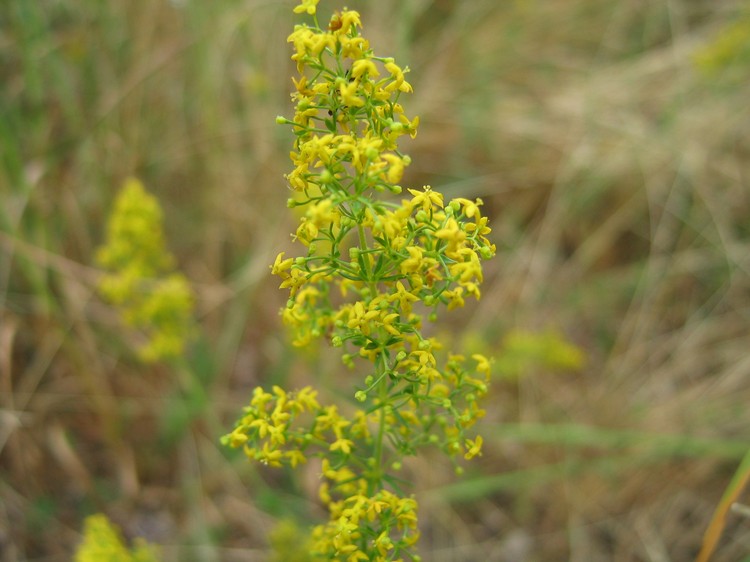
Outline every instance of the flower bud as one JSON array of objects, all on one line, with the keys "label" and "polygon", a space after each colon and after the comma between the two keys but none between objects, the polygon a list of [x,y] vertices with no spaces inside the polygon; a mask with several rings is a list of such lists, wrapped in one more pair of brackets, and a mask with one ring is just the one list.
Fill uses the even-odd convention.
[{"label": "flower bud", "polygon": [[327,184],[332,182],[334,178],[330,171],[328,169],[324,169],[319,175],[319,180],[321,184]]},{"label": "flower bud", "polygon": [[486,246],[482,246],[479,250],[480,256],[484,259],[489,259],[493,257],[494,253],[490,247]]}]

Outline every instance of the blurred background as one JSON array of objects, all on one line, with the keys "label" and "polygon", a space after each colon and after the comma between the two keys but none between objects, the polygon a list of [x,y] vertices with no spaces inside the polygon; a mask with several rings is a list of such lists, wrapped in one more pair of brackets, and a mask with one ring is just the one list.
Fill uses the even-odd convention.
[{"label": "blurred background", "polygon": [[[362,13],[364,31],[376,53],[408,66],[415,93],[402,99],[408,116],[420,115],[420,134],[401,146],[412,158],[403,186],[432,185],[447,197],[483,198],[499,256],[487,265],[482,303],[444,316],[441,326],[458,347],[495,355],[496,371],[484,421],[485,451],[458,479],[441,455],[413,460],[408,469],[421,510],[424,561],[686,561],[695,558],[706,527],[750,440],[750,185],[750,5],[729,0],[507,0],[383,0],[347,2]],[[298,219],[284,205],[289,195],[282,174],[290,170],[291,130],[274,124],[275,115],[291,115],[292,64],[286,38],[300,18],[290,13],[295,2],[271,0],[3,0],[0,8],[0,561],[69,560],[81,538],[83,517],[104,511],[129,540],[138,535],[160,545],[164,561],[302,560],[293,553],[272,555],[269,547],[324,515],[314,495],[317,473],[265,470],[219,444],[257,384],[295,386],[313,382],[325,392],[352,380],[333,353],[299,353],[289,345],[277,313],[287,298],[267,269],[279,250],[297,255],[290,236]],[[196,292],[199,335],[186,356],[187,370],[139,363],[117,311],[97,297],[95,256],[118,190],[129,175],[141,179],[164,209],[167,244]],[[750,560],[749,520],[731,513],[713,561]],[[321,21],[342,5],[322,0]]]}]

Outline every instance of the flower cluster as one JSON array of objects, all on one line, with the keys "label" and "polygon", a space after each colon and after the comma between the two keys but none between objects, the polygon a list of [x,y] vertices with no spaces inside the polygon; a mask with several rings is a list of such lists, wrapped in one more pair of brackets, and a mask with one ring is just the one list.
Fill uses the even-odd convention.
[{"label": "flower cluster", "polygon": [[79,546],[74,557],[74,562],[100,562],[104,561],[119,562],[157,562],[157,556],[154,547],[140,539],[136,539],[132,551],[126,547],[118,531],[102,513],[86,517],[84,524],[83,541]]},{"label": "flower cluster", "polygon": [[293,394],[275,386],[270,393],[258,388],[233,432],[224,437],[225,444],[242,448],[250,458],[272,466],[296,466],[312,456],[322,459],[323,480],[319,495],[329,509],[330,521],[313,529],[314,553],[323,559],[358,560],[396,560],[405,555],[418,559],[409,549],[417,541],[415,500],[397,495],[391,485],[403,459],[425,446],[439,447],[453,459],[481,456],[482,437],[468,435],[474,423],[485,414],[479,403],[489,384],[490,362],[484,355],[465,356],[444,351],[441,341],[425,333],[426,325],[436,319],[441,308],[451,310],[481,296],[482,262],[495,254],[487,219],[481,212],[482,201],[460,198],[445,202],[442,194],[428,186],[403,190],[399,183],[411,159],[397,148],[399,137],[417,135],[418,118],[408,118],[398,99],[413,88],[404,78],[409,69],[400,67],[390,58],[376,56],[360,33],[361,23],[359,13],[349,10],[335,13],[324,30],[317,22],[316,0],[304,0],[294,11],[313,15],[314,25],[297,25],[289,37],[300,76],[294,80],[296,109],[293,119],[277,118],[278,123],[290,125],[296,138],[291,157],[294,169],[285,177],[294,195],[287,205],[303,210],[294,238],[307,249],[304,255],[290,258],[281,252],[270,269],[290,295],[281,317],[291,332],[293,345],[302,347],[324,338],[341,351],[344,364],[356,369],[358,362],[366,374],[352,389],[353,402],[341,408],[319,404],[316,392],[308,387]]},{"label": "flower cluster", "polygon": [[174,260],[166,247],[162,230],[162,212],[157,200],[146,192],[140,181],[129,178],[117,198],[114,210],[108,221],[107,242],[97,251],[96,260],[106,271],[99,284],[99,291],[105,298],[119,309],[126,324],[141,331],[147,340],[138,349],[139,357],[148,363],[181,355],[192,331],[193,294],[185,276],[174,271]]},{"label": "flower cluster", "polygon": [[314,556],[322,556],[328,559],[332,551],[336,553],[337,559],[352,561],[359,560],[395,560],[417,542],[419,535],[417,528],[416,503],[412,498],[402,498],[386,490],[381,490],[370,497],[359,494],[354,494],[330,505],[331,519],[327,525],[320,525],[313,530],[311,551]]},{"label": "flower cluster", "polygon": [[746,10],[741,16],[724,27],[715,38],[695,51],[693,55],[693,60],[697,67],[712,78],[722,73],[722,80],[729,78],[733,79],[746,76],[747,66],[750,62],[750,11]]},{"label": "flower cluster", "polygon": [[335,405],[322,407],[317,401],[317,392],[310,387],[306,387],[294,393],[289,393],[275,385],[270,394],[259,387],[255,389],[250,405],[246,407],[244,415],[239,419],[233,432],[222,438],[223,443],[235,447],[243,446],[248,456],[264,464],[279,467],[283,465],[294,467],[307,461],[307,450],[312,449],[321,449],[334,455],[345,456],[349,455],[356,439],[370,439],[369,430],[365,417],[361,415],[353,422],[342,416]]}]

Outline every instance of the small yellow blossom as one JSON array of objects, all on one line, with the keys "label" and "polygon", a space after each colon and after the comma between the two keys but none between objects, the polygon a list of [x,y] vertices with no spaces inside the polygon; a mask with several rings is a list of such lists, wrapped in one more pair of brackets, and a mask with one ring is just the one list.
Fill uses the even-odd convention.
[{"label": "small yellow blossom", "polygon": [[473,201],[463,198],[456,198],[451,201],[451,203],[456,202],[462,209],[465,216],[469,218],[474,218],[478,222],[482,218],[479,209],[480,206],[483,205],[483,201],[480,199]]},{"label": "small yellow blossom", "polygon": [[355,444],[350,439],[339,438],[330,445],[329,449],[332,451],[340,450],[342,452],[347,455],[351,453],[352,447]]},{"label": "small yellow blossom", "polygon": [[344,10],[340,15],[340,28],[334,32],[340,35],[347,35],[352,31],[356,31],[357,27],[361,28],[362,27],[360,15],[357,11],[351,10]]},{"label": "small yellow blossom", "polygon": [[434,207],[443,208],[443,195],[439,192],[433,191],[430,186],[425,186],[422,191],[411,189],[407,190],[414,196],[410,204],[414,207],[420,207],[425,211],[430,210]]},{"label": "small yellow blossom", "polygon": [[437,238],[448,242],[448,247],[447,252],[455,251],[458,247],[466,238],[466,233],[462,230],[460,228],[457,221],[451,217],[447,221],[443,227],[436,231],[433,235]]},{"label": "small yellow blossom", "polygon": [[407,315],[411,312],[412,308],[411,303],[419,301],[419,297],[412,293],[406,290],[402,282],[398,281],[396,284],[396,291],[389,296],[389,300],[392,302],[398,302],[398,305],[402,312]]},{"label": "small yellow blossom", "polygon": [[273,275],[278,275],[285,279],[291,275],[287,272],[291,267],[294,261],[294,258],[283,259],[285,252],[280,252],[277,256],[274,263],[271,267]]},{"label": "small yellow blossom", "polygon": [[385,180],[392,184],[397,184],[401,179],[403,175],[405,164],[404,159],[394,154],[386,154],[388,153],[382,155],[383,160],[387,161],[389,165]]},{"label": "small yellow blossom", "polygon": [[157,562],[158,558],[154,547],[141,539],[136,539],[132,552],[126,547],[119,532],[104,514],[96,514],[86,518],[84,522],[83,539],[74,556],[74,562],[97,562],[106,561],[129,562]]},{"label": "small yellow blossom", "polygon": [[358,97],[359,83],[356,79],[351,81],[341,81],[338,86],[339,91],[341,98],[341,103],[346,106],[355,107],[361,107],[365,104],[364,100]]},{"label": "small yellow blossom", "polygon": [[405,81],[404,76],[405,72],[408,72],[408,68],[403,70],[391,60],[387,60],[384,65],[387,70],[392,74],[392,82],[386,86],[386,90],[390,92],[397,90],[402,92],[409,93],[412,91],[411,85]]},{"label": "small yellow blossom", "polygon": [[365,74],[372,78],[379,76],[379,72],[374,62],[370,59],[360,59],[353,62],[350,75],[357,80]]},{"label": "small yellow blossom", "polygon": [[316,12],[316,7],[320,0],[301,0],[301,3],[297,6],[293,8],[294,13],[306,13],[313,16]]},{"label": "small yellow blossom", "polygon": [[473,354],[472,357],[477,363],[476,368],[477,372],[485,374],[485,376],[489,378],[491,368],[489,359],[483,355],[479,354]]},{"label": "small yellow blossom", "polygon": [[482,450],[483,439],[481,435],[472,440],[467,438],[466,445],[467,451],[464,456],[465,460],[469,460],[477,456],[482,456],[481,448]]}]

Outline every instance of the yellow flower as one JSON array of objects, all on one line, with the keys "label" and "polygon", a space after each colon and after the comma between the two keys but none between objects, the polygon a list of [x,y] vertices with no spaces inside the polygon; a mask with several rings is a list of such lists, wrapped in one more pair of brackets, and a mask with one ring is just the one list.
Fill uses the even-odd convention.
[{"label": "yellow flower", "polygon": [[339,438],[329,446],[329,450],[333,451],[340,450],[347,455],[351,453],[351,449],[354,443],[351,440],[343,438]]},{"label": "yellow flower", "polygon": [[483,205],[483,201],[480,199],[473,201],[463,198],[456,198],[451,201],[451,205],[455,202],[460,205],[463,210],[464,215],[469,218],[475,218],[475,221],[478,221],[482,218],[479,209],[480,206]]},{"label": "yellow flower", "polygon": [[380,312],[369,308],[369,306],[366,310],[364,305],[361,301],[357,301],[350,310],[347,325],[350,329],[356,329],[360,331],[365,335],[369,335],[371,326],[371,321],[375,318],[379,316]]},{"label": "yellow flower", "polygon": [[301,13],[305,12],[310,15],[314,15],[316,12],[316,7],[320,0],[302,0],[300,4],[293,9],[293,13]]},{"label": "yellow flower", "polygon": [[464,456],[465,460],[469,460],[477,456],[481,456],[482,454],[481,450],[483,442],[483,437],[480,435],[473,440],[469,439],[466,440],[466,445],[467,451]]},{"label": "yellow flower", "polygon": [[308,247],[318,236],[319,229],[315,222],[303,217],[303,218],[296,232],[296,238]]},{"label": "yellow flower", "polygon": [[465,303],[463,296],[463,287],[458,287],[451,290],[447,290],[442,293],[443,297],[449,301],[447,306],[448,310],[452,310],[456,308],[463,307]]},{"label": "yellow flower", "polygon": [[491,368],[489,359],[483,355],[479,354],[474,354],[471,356],[477,363],[476,370],[477,372],[485,374],[485,376],[489,378]]},{"label": "yellow flower", "polygon": [[402,114],[398,116],[400,121],[404,127],[404,131],[409,133],[411,138],[415,138],[417,134],[417,128],[419,124],[419,116],[414,117],[414,119],[410,121],[405,115]]},{"label": "yellow flower", "polygon": [[299,289],[299,288],[303,286],[307,280],[306,274],[302,270],[298,269],[292,269],[290,273],[290,277],[284,280],[279,286],[279,288],[290,288],[290,297],[294,297]]},{"label": "yellow flower", "polygon": [[330,199],[323,199],[309,207],[306,213],[306,217],[318,228],[326,227],[331,224],[338,225],[341,217],[339,210]]},{"label": "yellow flower", "polygon": [[290,188],[296,191],[304,191],[309,186],[305,176],[310,173],[309,172],[308,162],[304,162],[296,167],[293,171],[285,176],[288,182]]},{"label": "yellow flower", "polygon": [[356,95],[359,87],[359,82],[356,80],[349,81],[341,80],[338,86],[342,104],[351,107],[360,107],[364,106],[365,101]]},{"label": "yellow flower", "polygon": [[431,210],[433,206],[443,208],[443,194],[432,190],[430,186],[424,186],[422,192],[414,189],[407,189],[413,196],[411,203],[412,207],[420,207],[426,211]]},{"label": "yellow flower", "polygon": [[290,276],[288,272],[294,262],[294,258],[283,259],[285,252],[282,252],[277,255],[273,265],[271,266],[272,274],[281,276],[284,280]]},{"label": "yellow flower", "polygon": [[306,463],[307,459],[302,452],[298,449],[294,449],[289,451],[285,452],[285,456],[288,460],[291,467],[295,469],[297,465]]},{"label": "yellow flower", "polygon": [[404,159],[395,154],[383,154],[381,157],[390,164],[389,165],[385,180],[392,184],[397,184],[401,179],[403,175],[405,163]]},{"label": "yellow flower", "polygon": [[360,59],[353,62],[350,74],[353,78],[358,79],[366,74],[371,78],[379,76],[379,72],[374,62],[370,59]]},{"label": "yellow flower", "polygon": [[335,32],[338,37],[341,47],[341,51],[342,57],[357,60],[362,58],[369,49],[369,43],[367,40],[360,36],[351,37]]},{"label": "yellow flower", "polygon": [[401,330],[393,325],[394,322],[399,319],[399,313],[392,313],[386,315],[381,318],[382,327],[389,333],[394,336],[401,336]]},{"label": "yellow flower", "polygon": [[481,281],[483,276],[482,269],[476,254],[472,254],[472,258],[468,261],[451,264],[449,268],[451,275],[461,283],[467,283],[472,281],[475,279]]},{"label": "yellow flower", "polygon": [[74,556],[74,562],[95,562],[106,561],[129,562],[154,562],[158,560],[155,549],[151,545],[140,539],[136,539],[132,552],[125,546],[118,530],[109,521],[104,514],[96,514],[86,518],[84,522],[83,539]]},{"label": "yellow flower", "polygon": [[283,458],[283,454],[281,450],[275,449],[272,448],[269,442],[265,442],[261,450],[256,451],[257,458],[262,464],[266,464],[273,467],[282,467],[281,459]]},{"label": "yellow flower", "polygon": [[458,245],[466,239],[466,233],[460,229],[457,221],[453,218],[449,218],[443,227],[435,232],[434,236],[439,239],[449,242],[447,251],[449,252],[456,249]]},{"label": "yellow flower", "polygon": [[344,10],[340,15],[340,20],[341,24],[339,29],[335,31],[336,34],[341,35],[345,35],[349,33],[352,27],[356,28],[357,27],[362,27],[360,15],[357,11],[351,10]]},{"label": "yellow flower", "polygon": [[321,408],[317,400],[317,391],[313,390],[310,386],[307,386],[298,391],[296,397],[296,403],[299,404],[308,411],[315,411]]},{"label": "yellow flower", "polygon": [[393,543],[391,539],[388,535],[387,531],[383,531],[375,540],[375,546],[377,550],[381,556],[386,556],[389,550],[393,549]]},{"label": "yellow flower", "polygon": [[419,297],[410,292],[407,291],[401,281],[396,281],[396,292],[391,294],[388,298],[390,302],[398,302],[399,308],[402,310],[404,314],[408,315],[412,310],[411,303],[419,301]]},{"label": "yellow flower", "polygon": [[409,257],[401,262],[400,267],[401,273],[404,274],[418,272],[422,266],[423,262],[423,256],[421,248],[414,246],[410,246],[406,248],[409,255]]}]

